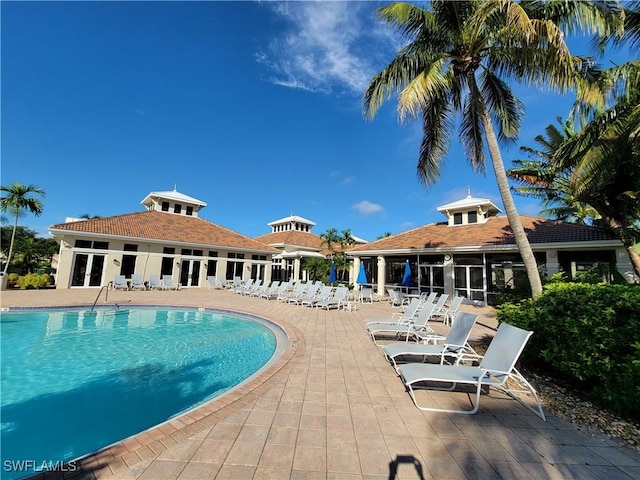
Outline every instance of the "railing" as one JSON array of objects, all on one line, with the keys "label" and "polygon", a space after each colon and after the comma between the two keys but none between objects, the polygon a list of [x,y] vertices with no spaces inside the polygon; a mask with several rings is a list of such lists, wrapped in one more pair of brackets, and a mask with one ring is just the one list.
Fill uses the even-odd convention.
[{"label": "railing", "polygon": [[101,293],[102,293],[103,289],[105,289],[106,287],[105,303],[109,300],[108,299],[109,286],[107,285],[101,287],[90,310],[91,313],[93,311],[95,306],[97,303]]}]

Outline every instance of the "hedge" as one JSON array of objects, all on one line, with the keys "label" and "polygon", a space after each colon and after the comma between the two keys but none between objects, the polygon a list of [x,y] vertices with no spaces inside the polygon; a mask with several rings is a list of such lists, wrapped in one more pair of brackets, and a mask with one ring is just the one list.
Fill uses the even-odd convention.
[{"label": "hedge", "polygon": [[17,280],[17,284],[19,288],[24,289],[36,289],[47,288],[50,283],[50,278],[48,274],[41,274],[31,273],[24,276],[20,276]]},{"label": "hedge", "polygon": [[552,283],[545,286],[543,294],[534,302],[529,300],[516,304],[504,304],[499,307],[497,317],[499,321],[534,331],[522,356],[526,365],[540,369],[561,381],[566,382],[588,394],[594,402],[628,418],[640,420],[638,401],[640,397],[640,287],[631,285],[621,285],[561,283]]}]

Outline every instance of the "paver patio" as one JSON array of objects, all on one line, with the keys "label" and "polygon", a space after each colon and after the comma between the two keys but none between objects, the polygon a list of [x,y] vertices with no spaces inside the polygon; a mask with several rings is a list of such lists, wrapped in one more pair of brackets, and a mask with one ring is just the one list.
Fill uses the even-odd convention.
[{"label": "paver patio", "polygon": [[[257,315],[279,323],[289,336],[283,356],[262,373],[221,398],[209,402],[158,427],[145,431],[81,461],[82,471],[68,473],[68,478],[97,479],[394,479],[466,479],[519,478],[640,479],[640,453],[599,432],[583,430],[547,412],[546,423],[510,398],[495,392],[483,396],[478,414],[469,416],[418,411],[397,376],[362,327],[363,318],[389,316],[394,310],[385,302],[358,305],[358,311],[326,311],[236,295],[224,290],[184,289],[180,291],[109,292],[108,304],[129,305],[163,305],[220,308]],[[89,305],[94,302],[97,290],[2,291],[1,307],[30,306]],[[463,305],[463,310],[480,313],[479,323],[471,338],[492,334],[497,323],[491,309]],[[443,404],[469,404],[465,394],[429,394],[423,400]],[[97,304],[104,305],[104,292]]]}]

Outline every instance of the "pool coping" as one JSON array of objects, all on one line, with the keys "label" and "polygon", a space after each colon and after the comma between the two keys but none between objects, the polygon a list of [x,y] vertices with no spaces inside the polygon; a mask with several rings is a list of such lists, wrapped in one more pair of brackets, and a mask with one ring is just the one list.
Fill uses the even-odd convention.
[{"label": "pool coping", "polygon": [[[87,473],[108,468],[114,473],[121,468],[131,467],[145,459],[157,457],[165,450],[182,440],[192,436],[241,410],[264,394],[291,366],[292,362],[303,355],[306,347],[304,336],[297,328],[284,321],[269,318],[240,310],[233,310],[185,306],[173,306],[173,309],[193,309],[205,311],[233,313],[264,321],[280,329],[287,345],[281,348],[278,341],[274,355],[281,352],[277,359],[272,358],[252,376],[222,394],[143,431],[115,442],[96,451],[66,462],[63,467],[50,471],[41,471],[20,480],[31,480],[72,479],[81,477]],[[2,312],[50,309],[84,309],[87,305],[76,305],[64,307],[3,307]],[[165,305],[127,305],[127,308],[172,308]]]}]

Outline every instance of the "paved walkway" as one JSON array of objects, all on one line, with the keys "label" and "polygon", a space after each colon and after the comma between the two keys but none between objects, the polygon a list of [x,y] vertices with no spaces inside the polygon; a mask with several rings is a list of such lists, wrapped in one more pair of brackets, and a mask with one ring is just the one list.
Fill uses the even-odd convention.
[{"label": "paved walkway", "polygon": [[[470,416],[418,411],[393,370],[362,328],[363,318],[387,316],[394,310],[385,302],[360,305],[357,311],[320,310],[239,296],[226,291],[185,289],[166,292],[109,292],[108,303],[174,305],[223,308],[262,316],[281,324],[289,337],[283,356],[265,372],[220,399],[214,400],[169,422],[139,434],[81,461],[82,472],[70,474],[69,478],[96,479],[397,479],[506,479],[523,478],[554,479],[640,479],[640,453],[598,432],[585,431],[547,412],[547,423],[536,417],[518,403],[496,392],[483,396],[478,414]],[[1,306],[91,305],[95,299],[96,290],[2,291]],[[491,309],[466,306],[462,309],[480,313],[480,323],[473,333],[474,338],[493,333],[496,322]],[[425,401],[469,403],[465,394],[436,394],[423,397]],[[104,306],[103,295],[98,303]]]}]

